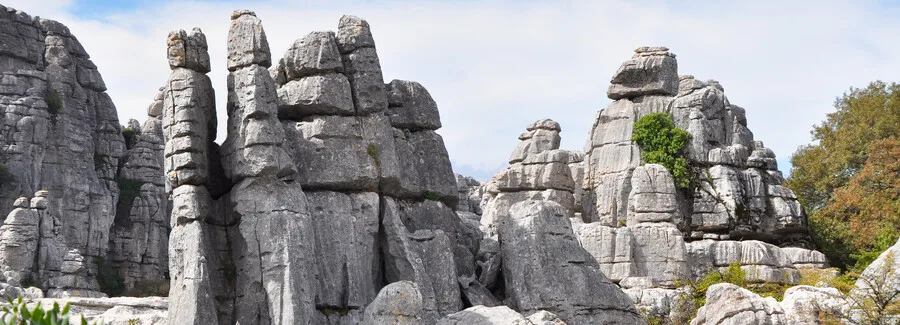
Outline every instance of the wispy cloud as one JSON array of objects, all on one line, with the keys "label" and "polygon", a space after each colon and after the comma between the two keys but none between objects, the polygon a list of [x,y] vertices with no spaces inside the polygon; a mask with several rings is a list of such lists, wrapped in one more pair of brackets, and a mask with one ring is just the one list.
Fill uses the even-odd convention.
[{"label": "wispy cloud", "polygon": [[553,118],[563,125],[563,147],[581,149],[596,111],[610,103],[604,94],[610,78],[621,62],[630,58],[632,49],[644,45],[665,45],[678,55],[680,73],[721,81],[731,102],[746,108],[750,129],[779,155],[782,169],[797,146],[809,142],[809,127],[823,119],[834,99],[851,86],[863,86],[874,79],[895,80],[900,74],[900,45],[893,41],[900,32],[897,9],[875,2],[839,1],[817,2],[764,1],[709,4],[705,2],[627,1],[580,1],[414,2],[402,1],[305,3],[273,2],[166,2],[111,10],[101,19],[74,14],[81,4],[63,0],[50,3],[14,0],[8,5],[64,22],[78,36],[102,72],[122,119],[144,119],[145,109],[169,73],[165,58],[165,38],[169,30],[201,27],[207,35],[214,70],[210,75],[218,91],[220,117],[224,119],[225,41],[231,11],[240,7],[255,10],[263,21],[274,56],[279,58],[292,41],[314,30],[335,29],[341,14],[364,16],[372,25],[387,82],[393,78],[416,80],[426,86],[438,102],[444,127],[440,130],[456,168],[485,179],[504,164],[525,126],[538,118]]}]

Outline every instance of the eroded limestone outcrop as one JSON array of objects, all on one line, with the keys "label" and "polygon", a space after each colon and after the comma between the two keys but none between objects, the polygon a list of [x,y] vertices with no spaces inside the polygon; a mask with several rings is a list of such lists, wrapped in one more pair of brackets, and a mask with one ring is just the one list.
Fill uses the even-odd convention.
[{"label": "eroded limestone outcrop", "polygon": [[678,76],[677,61],[667,48],[655,48],[638,48],[633,58],[625,62],[613,78],[607,95],[615,101],[599,113],[586,148],[584,214],[585,222],[598,222],[615,227],[622,220],[627,220],[632,174],[641,163],[639,147],[631,141],[631,128],[635,121],[649,113],[662,112],[670,114],[678,127],[688,131],[693,136],[685,151],[690,165],[694,170],[695,186],[679,200],[675,224],[692,239],[725,239],[734,238],[757,239],[777,244],[810,248],[805,215],[790,190],[782,186],[783,178],[777,168],[773,152],[754,138],[748,128],[744,109],[729,102],[721,85],[713,80],[703,82],[691,76]]},{"label": "eroded limestone outcrop", "polygon": [[[771,297],[763,298],[748,290],[729,283],[722,283],[711,286],[706,293],[706,305],[700,308],[695,318],[691,321],[690,325],[719,324],[769,324],[773,325],[804,324],[814,324],[823,321],[825,317],[833,317],[837,315],[846,315],[849,304],[849,300],[836,289],[807,286],[796,286],[787,290],[781,302]],[[835,322],[839,320],[832,318]]]},{"label": "eroded limestone outcrop", "polygon": [[162,125],[165,142],[165,175],[172,202],[171,225],[172,229],[169,238],[169,272],[171,277],[169,299],[177,308],[169,309],[168,318],[170,324],[208,324],[217,322],[217,312],[213,297],[214,286],[209,277],[214,267],[210,265],[213,260],[210,233],[206,220],[212,218],[212,199],[206,186],[209,182],[209,156],[215,135],[215,106],[214,95],[210,79],[206,76],[197,57],[193,57],[193,63],[180,60],[186,52],[205,51],[205,37],[198,28],[188,34],[183,31],[176,31],[169,34],[167,43],[171,72],[163,93]]}]

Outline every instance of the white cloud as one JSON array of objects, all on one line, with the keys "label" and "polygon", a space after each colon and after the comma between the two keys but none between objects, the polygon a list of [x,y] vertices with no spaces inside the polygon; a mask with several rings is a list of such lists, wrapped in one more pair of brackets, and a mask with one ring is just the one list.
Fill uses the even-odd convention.
[{"label": "white cloud", "polygon": [[201,27],[207,35],[214,72],[209,73],[218,92],[220,125],[224,127],[225,41],[231,11],[240,7],[255,10],[264,23],[274,57],[279,57],[292,41],[313,30],[335,29],[341,13],[354,14],[368,19],[373,29],[386,79],[415,79],[427,87],[440,106],[445,140],[456,169],[485,178],[503,165],[525,126],[538,118],[552,118],[563,124],[563,147],[581,149],[596,111],[611,102],[604,95],[611,75],[636,47],[644,45],[665,45],[678,55],[680,73],[721,81],[731,102],[746,108],[751,130],[780,156],[782,169],[788,169],[787,160],[797,146],[809,142],[809,127],[824,119],[834,99],[851,86],[863,86],[875,79],[891,80],[900,75],[900,63],[893,55],[900,45],[891,41],[900,31],[894,9],[877,7],[875,3],[843,2],[821,2],[809,3],[778,1],[719,4],[614,1],[500,2],[414,3],[401,1],[317,4],[171,2],[108,15],[100,22],[58,13],[73,8],[68,0],[53,6],[26,5],[31,2],[9,4],[35,15],[60,14],[55,18],[67,24],[88,50],[104,77],[123,122],[129,118],[144,119],[145,109],[169,72],[165,59],[165,38],[169,30]]}]

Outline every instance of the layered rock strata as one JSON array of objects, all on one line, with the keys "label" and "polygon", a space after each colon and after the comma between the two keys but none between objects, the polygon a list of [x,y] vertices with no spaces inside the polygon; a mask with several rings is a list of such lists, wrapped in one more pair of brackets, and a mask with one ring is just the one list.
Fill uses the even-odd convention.
[{"label": "layered rock strata", "polygon": [[[97,68],[75,36],[63,25],[55,21],[30,16],[20,11],[0,6],[0,24],[8,28],[0,29],[0,36],[5,46],[0,52],[0,109],[4,110],[0,123],[0,214],[7,215],[15,198],[29,195],[40,189],[48,192],[48,213],[60,219],[59,231],[65,247],[79,250],[85,258],[85,267],[95,271],[97,261],[108,261],[108,265],[117,269],[128,287],[143,281],[164,281],[167,275],[167,248],[168,226],[162,168],[162,135],[160,125],[144,125],[149,132],[141,132],[140,124],[129,122],[129,127],[120,127],[116,111]],[[152,183],[155,187],[142,189],[142,184]],[[141,133],[127,141],[128,134]]]},{"label": "layered rock strata", "polygon": [[[633,58],[623,64],[613,77],[607,95],[615,101],[599,112],[587,143],[584,164],[582,211],[585,225],[579,228],[582,243],[606,266],[605,272],[615,281],[634,276],[649,277],[654,285],[668,286],[686,275],[688,267],[700,275],[711,267],[720,267],[724,261],[743,263],[755,274],[761,274],[756,280],[792,283],[793,276],[780,276],[784,273],[796,274],[794,264],[805,267],[824,267],[825,262],[821,253],[810,250],[806,216],[790,190],[782,186],[783,178],[777,169],[773,152],[754,139],[747,126],[744,109],[729,103],[720,84],[714,81],[701,82],[690,76],[678,76],[676,57],[665,48],[638,48]],[[670,174],[660,166],[642,165],[641,148],[631,140],[633,124],[641,117],[651,113],[666,113],[672,116],[676,126],[689,132],[692,137],[684,151],[693,174],[690,188],[676,188]],[[761,255],[745,259],[738,253],[725,253],[741,249],[724,247],[713,253],[709,245],[742,246],[731,239],[746,240],[755,239],[776,245],[769,248],[747,244],[748,256]],[[720,244],[686,243],[703,239],[724,242]],[[720,254],[719,263],[709,263],[709,254]],[[778,246],[794,246],[787,255]],[[698,259],[690,262],[688,255]]]},{"label": "layered rock strata", "polygon": [[126,129],[131,135],[126,138],[126,152],[122,159],[123,165],[119,171],[120,196],[116,210],[116,215],[110,233],[110,241],[108,257],[110,264],[117,266],[127,288],[161,282],[168,278],[168,236],[171,229],[164,164],[165,150],[162,121],[162,105],[166,93],[162,88],[148,110],[148,117],[142,126],[135,120],[130,120]]},{"label": "layered rock strata", "polygon": [[287,138],[288,150],[298,171],[297,179],[307,196],[314,226],[316,261],[318,276],[316,304],[321,323],[353,322],[385,282],[414,281],[423,297],[424,321],[428,323],[462,308],[459,277],[475,278],[472,263],[476,240],[466,240],[459,217],[452,211],[458,200],[456,183],[442,139],[435,131],[441,126],[436,103],[420,83],[397,80],[385,84],[368,22],[356,17],[343,16],[337,32],[314,32],[294,42],[270,73],[278,86],[278,115]]},{"label": "layered rock strata", "polygon": [[6,215],[13,210],[12,203],[19,197],[28,196],[41,189],[49,192],[48,213],[59,217],[62,223],[60,230],[66,246],[80,251],[91,261],[106,254],[118,199],[117,172],[125,147],[115,107],[105,91],[106,87],[95,65],[80,43],[65,26],[55,21],[30,16],[20,11],[0,6],[0,37],[4,45],[0,51],[0,109],[4,115],[0,121],[0,166],[3,176],[0,182],[0,215]]},{"label": "layered rock strata", "polygon": [[170,324],[208,324],[217,322],[217,314],[210,275],[213,269],[211,252],[212,244],[207,220],[212,218],[212,199],[206,186],[209,182],[209,157],[215,134],[215,101],[211,82],[197,58],[189,63],[178,58],[185,58],[185,52],[205,51],[205,37],[198,28],[189,34],[183,31],[174,31],[169,34],[167,43],[171,72],[163,93],[162,118],[162,132],[164,136],[165,180],[172,200],[171,229],[168,246],[170,283],[169,301],[180,308],[169,309],[168,319]]},{"label": "layered rock strata", "polygon": [[16,287],[39,287],[47,290],[46,296],[51,298],[68,297],[106,297],[100,291],[96,278],[96,269],[90,269],[91,264],[85,262],[85,258],[78,249],[67,249],[61,230],[61,221],[48,210],[50,200],[48,191],[38,191],[32,199],[20,198],[14,202],[15,209],[9,214],[0,227],[0,267],[4,280],[8,285]]},{"label": "layered rock strata", "polygon": [[838,315],[846,315],[849,305],[849,300],[836,289],[807,286],[798,286],[787,289],[781,302],[771,297],[764,298],[743,288],[727,283],[712,285],[706,292],[706,304],[698,310],[696,317],[691,321],[690,325],[719,324],[766,324],[777,325],[800,324],[813,324],[822,322],[827,317],[832,317]]},{"label": "layered rock strata", "polygon": [[723,239],[734,238],[757,239],[780,245],[791,245],[809,248],[806,218],[793,193],[782,185],[783,177],[777,169],[774,153],[754,138],[748,128],[744,109],[729,102],[721,85],[713,80],[703,82],[691,76],[678,76],[676,57],[665,48],[639,48],[633,58],[623,64],[613,77],[608,96],[615,101],[599,113],[586,148],[587,154],[583,187],[586,193],[584,199],[585,221],[614,226],[628,218],[628,202],[632,185],[630,180],[635,168],[641,164],[640,148],[631,141],[631,128],[635,121],[649,113],[662,112],[670,114],[678,127],[693,135],[685,153],[694,172],[694,184],[690,191],[682,191],[675,220],[681,230],[692,239]]}]

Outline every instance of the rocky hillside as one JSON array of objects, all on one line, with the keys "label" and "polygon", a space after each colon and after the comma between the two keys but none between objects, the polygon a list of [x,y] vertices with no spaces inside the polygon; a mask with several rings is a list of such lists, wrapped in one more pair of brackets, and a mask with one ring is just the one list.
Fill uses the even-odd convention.
[{"label": "rocky hillside", "polygon": [[[150,126],[146,136],[134,136],[133,129],[123,130],[117,118],[116,108],[105,91],[106,87],[96,67],[75,36],[63,25],[55,21],[30,16],[20,11],[0,6],[0,74],[0,110],[4,111],[0,119],[0,177],[0,214],[9,215],[0,231],[0,267],[7,282],[17,284],[23,281],[46,288],[58,288],[49,295],[68,295],[78,291],[80,295],[99,295],[96,281],[97,263],[118,268],[128,285],[144,281],[160,281],[167,277],[167,256],[168,219],[162,174],[161,137],[148,136],[159,130]],[[72,260],[78,262],[84,281],[59,277],[75,271],[67,267]]]},{"label": "rocky hillside", "polygon": [[[439,107],[422,83],[384,79],[371,26],[355,16],[341,16],[336,31],[316,31],[296,39],[280,59],[272,56],[260,16],[245,9],[231,14],[225,67],[211,67],[206,37],[200,29],[172,31],[165,41],[170,74],[148,108],[146,121],[120,125],[99,74],[73,35],[63,25],[0,6],[0,93],[2,157],[0,204],[6,217],[0,230],[0,296],[69,298],[79,313],[112,323],[246,324],[643,324],[646,316],[667,316],[685,290],[683,284],[736,264],[750,285],[797,284],[802,270],[827,268],[827,261],[810,243],[806,215],[776,167],[774,153],[752,137],[743,108],[730,104],[719,82],[678,75],[676,56],[663,47],[642,47],[616,71],[607,94],[614,102],[598,112],[584,152],[560,149],[561,124],[544,118],[527,126],[505,169],[485,183],[454,173],[441,136]],[[798,287],[787,291],[784,302],[771,302],[743,289],[723,284],[711,287],[694,323],[785,323],[811,315],[805,306],[819,298],[846,306],[846,298],[831,291]],[[664,166],[647,162],[641,147],[632,139],[635,122],[652,113],[665,113],[692,136],[685,150],[691,185],[682,187]],[[168,298],[102,298],[111,278],[125,291],[152,285],[169,286]],[[214,69],[227,69],[226,108],[216,108],[215,88],[207,74]],[[217,116],[227,115],[227,135],[216,135]],[[894,265],[885,256],[875,265]],[[872,289],[863,282],[856,291]]]}]

